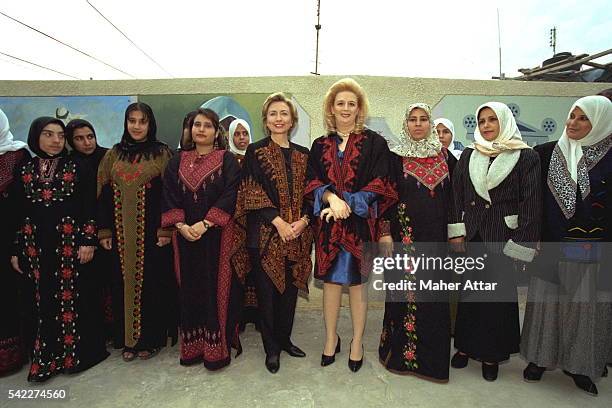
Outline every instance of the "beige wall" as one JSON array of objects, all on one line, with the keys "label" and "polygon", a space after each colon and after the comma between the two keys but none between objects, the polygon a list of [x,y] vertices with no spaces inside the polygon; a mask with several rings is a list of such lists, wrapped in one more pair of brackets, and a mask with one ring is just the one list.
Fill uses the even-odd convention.
[{"label": "beige wall", "polygon": [[[110,95],[175,94],[187,94],[202,93],[213,94],[289,92],[294,95],[312,119],[311,126],[311,135],[313,139],[323,133],[321,106],[324,94],[330,85],[341,77],[319,76],[298,77],[217,78],[110,81],[0,81],[0,96],[55,96]],[[429,103],[433,107],[446,95],[519,96],[533,96],[578,97],[597,93],[604,89],[612,87],[611,83],[567,83],[438,79],[385,77],[354,76],[354,78],[365,88],[369,98],[372,116],[385,117],[393,132],[398,134],[404,111],[408,104],[416,101]],[[309,308],[321,308],[321,288],[311,283],[309,299],[300,299],[298,307]],[[381,307],[376,303],[373,307]]]}]

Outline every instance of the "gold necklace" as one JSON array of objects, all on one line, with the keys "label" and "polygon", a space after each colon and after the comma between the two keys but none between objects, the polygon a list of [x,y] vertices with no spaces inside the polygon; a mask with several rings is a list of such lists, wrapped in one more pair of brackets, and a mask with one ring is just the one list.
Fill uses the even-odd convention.
[{"label": "gold necklace", "polygon": [[353,129],[346,133],[341,132],[338,130],[336,130],[336,133],[343,139],[347,138],[353,133],[354,129]]}]

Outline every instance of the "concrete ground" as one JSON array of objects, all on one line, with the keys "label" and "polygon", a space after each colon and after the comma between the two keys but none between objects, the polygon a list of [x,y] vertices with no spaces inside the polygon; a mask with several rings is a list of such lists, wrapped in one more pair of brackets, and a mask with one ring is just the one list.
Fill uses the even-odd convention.
[{"label": "concrete ground", "polygon": [[[449,384],[437,384],[410,376],[399,376],[386,371],[378,361],[377,350],[383,313],[381,309],[370,309],[366,332],[364,365],[358,373],[351,373],[347,367],[348,349],[351,336],[350,314],[348,308],[342,308],[338,331],[342,339],[342,350],[333,365],[323,368],[319,366],[323,342],[323,328],[321,310],[298,309],[294,326],[293,341],[308,353],[305,359],[294,358],[282,353],[280,371],[275,375],[268,373],[264,365],[264,355],[259,334],[250,324],[242,336],[244,353],[223,370],[213,373],[207,371],[203,366],[183,367],[178,364],[178,347],[164,349],[156,358],[146,361],[122,362],[120,350],[114,350],[108,359],[90,370],[73,376],[61,375],[41,386],[31,385],[26,382],[27,368],[0,380],[0,407],[55,407],[103,408],[128,407],[132,408],[183,407],[384,407],[539,407],[612,407],[612,377],[604,378],[598,383],[599,397],[592,397],[577,389],[570,378],[558,371],[546,372],[540,384],[527,383],[521,378],[525,363],[517,355],[501,367],[497,382],[489,383],[482,379],[480,365],[473,361],[463,370],[451,369]],[[67,388],[69,399],[60,403],[46,400],[8,400],[8,389],[35,389]]]}]

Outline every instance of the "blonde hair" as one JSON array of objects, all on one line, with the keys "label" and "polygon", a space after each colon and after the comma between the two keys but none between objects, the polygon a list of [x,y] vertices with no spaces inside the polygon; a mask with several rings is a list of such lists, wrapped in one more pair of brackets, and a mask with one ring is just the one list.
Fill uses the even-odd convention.
[{"label": "blonde hair", "polygon": [[289,136],[297,123],[298,117],[297,109],[291,100],[287,98],[285,94],[281,92],[277,92],[268,96],[265,101],[262,107],[262,117],[263,129],[266,136],[270,136],[272,132],[268,128],[266,124],[267,120],[267,116],[268,110],[271,104],[275,102],[283,102],[287,104],[289,108],[292,119],[292,123],[291,127],[288,132],[288,136]]},{"label": "blonde hair", "polygon": [[364,90],[356,81],[351,78],[343,78],[334,83],[327,92],[324,99],[323,110],[324,123],[328,133],[336,132],[336,127],[335,118],[332,112],[332,108],[338,93],[346,91],[354,93],[357,97],[359,111],[356,120],[355,132],[359,133],[364,129],[369,110],[369,105],[367,97]]}]

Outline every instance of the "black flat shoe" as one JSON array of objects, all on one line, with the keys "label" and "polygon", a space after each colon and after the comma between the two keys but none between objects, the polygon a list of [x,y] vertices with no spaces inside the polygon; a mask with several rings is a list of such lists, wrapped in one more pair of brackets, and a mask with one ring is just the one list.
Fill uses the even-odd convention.
[{"label": "black flat shoe", "polygon": [[530,362],[523,372],[523,377],[526,382],[535,382],[540,381],[546,369],[547,368],[538,366],[534,363]]},{"label": "black flat shoe", "polygon": [[584,391],[588,394],[594,396],[598,396],[598,391],[595,385],[588,376],[576,374],[573,374],[563,369],[563,373],[571,377],[577,387]]},{"label": "black flat shoe", "polygon": [[303,351],[298,347],[290,343],[286,346],[281,349],[283,350],[293,357],[299,357],[301,358],[306,356],[306,353]]},{"label": "black flat shoe", "polygon": [[362,347],[362,358],[359,360],[352,360],[350,357],[350,353],[352,345],[352,340],[351,342],[351,346],[349,350],[349,354],[348,365],[349,369],[353,372],[355,372],[359,371],[362,366],[364,357],[364,353],[363,344]]},{"label": "black flat shoe", "polygon": [[467,366],[469,358],[466,354],[463,354],[459,352],[456,352],[453,356],[451,360],[451,366],[454,368],[459,369],[464,368]]},{"label": "black flat shoe", "polygon": [[337,344],[333,355],[329,356],[322,354],[321,361],[321,366],[327,366],[335,362],[335,354],[339,353],[341,350],[341,341],[339,336],[337,334]]},{"label": "black flat shoe", "polygon": [[277,373],[280,367],[280,359],[279,355],[267,355],[266,358],[265,363],[266,367],[270,373]]},{"label": "black flat shoe", "polygon": [[487,365],[484,361],[482,364],[482,375],[484,379],[491,382],[496,380],[498,376],[498,370],[499,366],[498,363],[488,364]]}]

